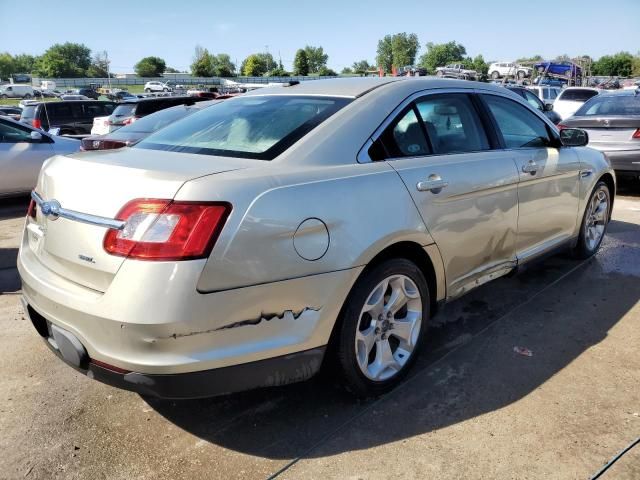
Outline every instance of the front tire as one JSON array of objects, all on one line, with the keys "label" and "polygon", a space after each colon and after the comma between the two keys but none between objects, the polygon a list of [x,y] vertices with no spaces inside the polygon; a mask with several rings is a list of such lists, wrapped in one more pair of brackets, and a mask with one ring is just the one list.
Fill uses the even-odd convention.
[{"label": "front tire", "polygon": [[491,75],[492,79],[496,80],[499,79],[500,75],[498,71],[495,71],[491,73]]},{"label": "front tire", "polygon": [[587,203],[581,225],[579,238],[576,246],[573,251],[575,257],[581,259],[585,259],[594,255],[598,250],[605,235],[607,226],[609,221],[611,205],[611,198],[609,189],[605,182],[599,181],[595,186]]},{"label": "front tire", "polygon": [[151,89],[147,88],[146,87],[144,91],[147,93],[150,93],[151,91]]},{"label": "front tire", "polygon": [[395,387],[407,373],[417,356],[426,332],[430,305],[429,291],[424,275],[414,263],[406,259],[398,258],[388,260],[366,272],[359,278],[346,300],[342,313],[336,352],[339,367],[347,389],[356,395],[362,397],[377,396]]}]

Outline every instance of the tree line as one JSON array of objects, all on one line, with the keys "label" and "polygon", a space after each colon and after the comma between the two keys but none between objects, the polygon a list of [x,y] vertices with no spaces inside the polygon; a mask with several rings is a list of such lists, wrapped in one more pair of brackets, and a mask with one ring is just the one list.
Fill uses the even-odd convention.
[{"label": "tree line", "polygon": [[[419,58],[420,43],[417,34],[403,32],[386,35],[379,40],[374,64],[366,60],[354,61],[351,67],[342,68],[341,74],[364,75],[379,69],[386,73],[392,73],[394,69],[407,66],[418,66],[433,74],[436,68],[451,63],[462,63],[465,67],[487,75],[489,64],[482,55],[468,56],[465,46],[454,41],[439,44],[428,42]],[[191,75],[202,77],[230,77],[238,74],[248,76],[304,76],[308,75],[331,76],[338,74],[328,66],[329,57],[322,46],[306,46],[296,51],[291,73],[284,68],[281,59],[276,60],[269,52],[252,53],[242,61],[238,73],[236,65],[226,53],[211,53],[208,49],[197,45],[190,68]],[[67,42],[53,45],[41,55],[0,53],[0,79],[7,78],[16,73],[30,73],[37,76],[51,78],[107,77],[109,73],[109,61],[106,51],[93,52],[83,44]],[[596,60],[586,55],[580,57],[585,63],[590,62],[593,75],[626,77],[640,75],[640,53],[633,55],[627,51],[603,56]],[[177,69],[167,66],[165,60],[156,56],[149,56],[141,59],[134,67],[135,73],[142,77],[157,77],[164,73],[181,73]],[[518,59],[517,62],[534,62],[544,60],[540,55]],[[560,55],[553,60],[560,61],[571,60],[567,55]]]}]

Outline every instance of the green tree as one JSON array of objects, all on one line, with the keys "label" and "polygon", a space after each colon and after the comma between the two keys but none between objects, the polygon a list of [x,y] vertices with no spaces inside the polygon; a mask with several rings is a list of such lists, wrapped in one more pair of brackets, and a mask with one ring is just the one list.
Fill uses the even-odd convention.
[{"label": "green tree", "polygon": [[0,79],[8,79],[15,71],[15,67],[14,58],[8,52],[0,53]]},{"label": "green tree", "polygon": [[466,47],[453,41],[442,44],[427,43],[426,45],[427,51],[420,57],[420,66],[426,69],[428,73],[433,73],[437,67],[456,62],[462,62],[466,53]]},{"label": "green tree", "polygon": [[63,44],[56,44],[51,47],[35,62],[34,70],[39,76],[56,78],[65,77],[70,78],[86,76],[88,68],[91,64],[91,50],[82,44],[68,42]]},{"label": "green tree", "polygon": [[634,63],[634,56],[627,52],[620,52],[613,55],[606,55],[597,60],[593,65],[593,73],[597,75],[616,76],[628,77],[632,75]]},{"label": "green tree", "polygon": [[484,61],[483,55],[477,55],[475,58],[467,57],[462,62],[465,68],[477,71],[481,75],[487,75],[489,67],[488,63]]},{"label": "green tree", "polygon": [[394,67],[397,68],[415,64],[416,55],[419,47],[419,41],[417,35],[413,33],[409,34],[404,32],[391,35],[387,35],[378,42],[376,61],[378,65],[387,73],[392,71]]},{"label": "green tree", "polygon": [[165,61],[161,58],[153,56],[148,56],[150,57],[145,57],[138,62],[134,67],[136,74],[141,77],[159,77],[165,71],[166,67]]},{"label": "green tree", "polygon": [[97,52],[94,56],[91,64],[87,70],[87,76],[97,78],[104,78],[108,77],[108,58],[106,50],[101,52]]},{"label": "green tree", "polygon": [[194,52],[193,62],[190,67],[192,75],[196,77],[210,77],[214,75],[213,68],[213,61],[212,56],[207,49],[201,47],[198,44],[195,48],[195,54]]},{"label": "green tree", "polygon": [[360,61],[354,62],[351,68],[351,69],[355,74],[366,75],[368,71],[374,68],[367,60],[362,60]]},{"label": "green tree", "polygon": [[223,77],[232,77],[234,74],[236,68],[229,55],[224,53],[212,56],[213,74],[214,76]]},{"label": "green tree", "polygon": [[180,71],[172,67],[168,67],[165,69],[165,73],[181,73]]},{"label": "green tree", "polygon": [[393,62],[392,35],[386,35],[383,39],[379,40],[377,50],[376,61],[379,67],[383,69],[383,71],[387,73],[391,72],[394,64]]},{"label": "green tree", "polygon": [[248,76],[263,76],[268,71],[276,65],[272,55],[268,53],[256,53],[250,55],[242,62],[241,69],[243,75]]},{"label": "green tree", "polygon": [[634,56],[632,63],[632,71],[631,75],[634,76],[640,76],[640,52]]},{"label": "green tree", "polygon": [[34,69],[36,59],[33,55],[25,54],[18,54],[13,57],[15,69],[15,73],[31,73]]},{"label": "green tree", "polygon": [[321,66],[317,73],[320,76],[336,76],[339,74],[333,70],[325,66]]},{"label": "green tree", "polygon": [[293,64],[293,74],[297,76],[305,76],[310,73],[309,62],[306,50],[300,48],[296,53]]},{"label": "green tree", "polygon": [[340,74],[343,75],[350,75],[354,74],[354,71],[349,67],[345,67],[341,70]]},{"label": "green tree", "polygon": [[530,57],[522,57],[516,60],[516,63],[527,63],[540,62],[544,60],[544,59],[541,55],[537,54]]},{"label": "green tree", "polygon": [[309,69],[309,73],[318,73],[322,67],[326,67],[328,60],[328,54],[324,53],[323,47],[315,47],[307,45],[304,49],[308,60]]}]

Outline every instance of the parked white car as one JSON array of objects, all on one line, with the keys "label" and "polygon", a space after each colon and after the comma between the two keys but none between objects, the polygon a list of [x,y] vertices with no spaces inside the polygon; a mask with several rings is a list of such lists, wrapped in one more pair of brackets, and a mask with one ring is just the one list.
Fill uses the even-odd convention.
[{"label": "parked white car", "polygon": [[21,98],[28,99],[34,97],[34,90],[32,86],[28,85],[9,84],[7,85],[0,86],[0,98]]},{"label": "parked white car", "polygon": [[169,92],[173,90],[168,84],[157,81],[148,81],[144,87],[144,91],[148,93],[153,92]]},{"label": "parked white car", "polygon": [[533,69],[511,62],[501,62],[499,63],[492,63],[490,66],[488,71],[490,76],[494,79],[498,79],[507,76],[513,76],[521,79],[523,78],[530,77]]},{"label": "parked white car", "polygon": [[559,94],[554,103],[554,111],[558,113],[563,120],[571,116],[589,99],[601,93],[602,91],[594,88],[580,87],[568,87]]},{"label": "parked white car", "polygon": [[562,89],[558,87],[556,87],[541,85],[543,86],[532,86],[526,87],[534,93],[546,104],[553,104],[560,93],[561,93]]}]

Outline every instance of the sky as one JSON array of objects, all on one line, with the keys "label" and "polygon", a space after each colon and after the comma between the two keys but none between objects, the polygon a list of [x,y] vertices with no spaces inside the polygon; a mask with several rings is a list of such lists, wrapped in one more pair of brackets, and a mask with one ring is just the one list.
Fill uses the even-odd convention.
[{"label": "sky", "polygon": [[[613,2],[598,0],[537,0],[529,2],[516,0],[415,0],[379,1],[329,0],[313,1],[267,0],[209,1],[201,0],[175,1],[110,0],[82,5],[77,2],[29,0],[29,18],[12,20],[0,19],[0,52],[40,54],[54,43],[74,42],[83,43],[95,52],[106,50],[111,61],[111,70],[116,73],[132,72],[136,62],[147,55],[160,56],[170,67],[188,71],[197,44],[214,53],[228,53],[238,65],[248,54],[269,51],[276,59],[281,58],[286,69],[291,69],[296,50],[307,45],[322,46],[329,57],[328,66],[338,71],[358,60],[375,61],[377,41],[387,33],[417,33],[421,46],[418,56],[424,51],[426,42],[442,43],[453,40],[463,44],[471,57],[481,53],[486,60],[503,61],[539,54],[549,59],[565,53],[572,57],[587,53],[594,58],[624,50],[636,54],[640,49],[640,0],[617,0]],[[0,0],[0,13],[8,10],[9,0]]]}]

